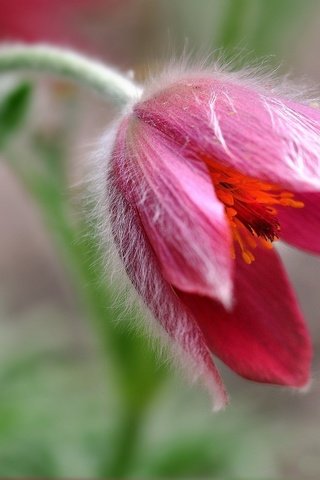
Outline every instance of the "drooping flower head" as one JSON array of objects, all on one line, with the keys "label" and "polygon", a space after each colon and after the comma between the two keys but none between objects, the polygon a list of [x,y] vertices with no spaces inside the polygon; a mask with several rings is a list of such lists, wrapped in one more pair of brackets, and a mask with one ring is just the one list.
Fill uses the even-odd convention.
[{"label": "drooping flower head", "polygon": [[227,396],[212,357],[213,353],[237,373],[251,380],[301,388],[308,383],[311,357],[310,341],[299,307],[273,243],[280,239],[312,252],[320,253],[320,192],[320,111],[306,102],[301,103],[280,95],[274,88],[255,84],[236,75],[216,71],[184,74],[146,90],[142,97],[123,118],[117,127],[110,154],[108,173],[109,214],[113,239],[131,282],[158,323],[171,340],[174,349],[183,353],[183,361],[191,361],[194,369],[214,395],[215,408],[219,408],[226,403]]}]

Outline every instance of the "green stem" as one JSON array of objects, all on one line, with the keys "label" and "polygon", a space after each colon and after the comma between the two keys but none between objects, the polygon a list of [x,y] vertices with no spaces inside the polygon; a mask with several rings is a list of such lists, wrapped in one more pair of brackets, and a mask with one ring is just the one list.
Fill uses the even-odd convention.
[{"label": "green stem", "polygon": [[250,7],[250,0],[229,0],[229,4],[227,4],[227,12],[220,38],[218,40],[217,44],[220,48],[222,47],[226,55],[234,55],[234,49],[237,45],[241,36],[243,28],[244,19]]},{"label": "green stem", "polygon": [[124,414],[118,430],[117,447],[115,454],[110,464],[103,467],[101,474],[105,477],[106,475],[110,478],[125,478],[130,468],[135,455],[136,449],[139,443],[139,438],[141,429],[143,413],[134,411],[128,409]]},{"label": "green stem", "polygon": [[127,78],[117,72],[113,69],[97,61],[89,59],[75,52],[55,47],[43,45],[18,45],[5,45],[0,48],[0,73],[16,71],[33,71],[41,73],[47,73],[64,77],[90,88],[98,94],[108,99],[113,99],[116,103],[125,104],[136,99],[141,95],[142,90]]}]

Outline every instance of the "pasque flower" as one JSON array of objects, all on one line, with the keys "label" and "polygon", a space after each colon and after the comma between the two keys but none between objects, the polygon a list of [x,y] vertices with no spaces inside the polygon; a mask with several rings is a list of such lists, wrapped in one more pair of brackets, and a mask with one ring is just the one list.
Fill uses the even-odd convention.
[{"label": "pasque flower", "polygon": [[109,214],[113,239],[128,276],[144,303],[170,339],[174,351],[182,355],[182,363],[187,363],[213,393],[215,409],[226,404],[227,396],[211,355],[217,356],[234,371],[249,380],[303,388],[309,381],[311,350],[309,336],[294,294],[273,243],[279,239],[311,252],[320,253],[320,169],[320,112],[316,107],[281,94],[272,86],[264,86],[243,77],[221,72],[183,73],[149,89],[122,119],[115,131],[110,154],[108,177]]}]

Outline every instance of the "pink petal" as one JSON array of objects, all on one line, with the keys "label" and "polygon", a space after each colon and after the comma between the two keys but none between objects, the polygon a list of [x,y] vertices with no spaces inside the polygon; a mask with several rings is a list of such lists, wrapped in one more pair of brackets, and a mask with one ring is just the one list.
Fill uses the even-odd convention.
[{"label": "pink petal", "polygon": [[315,253],[320,254],[320,192],[313,192],[309,193],[303,193],[295,195],[295,199],[300,200],[304,202],[304,208],[277,207],[281,231],[281,239],[294,246]]},{"label": "pink petal", "polygon": [[220,75],[221,77],[185,78],[159,91],[137,105],[134,110],[137,117],[162,132],[172,143],[180,146],[185,155],[200,160],[207,160],[212,158],[247,175],[276,184],[295,191],[308,191],[320,188],[320,144],[319,125],[314,116],[308,115],[308,106],[299,113],[299,104],[287,102],[264,90],[238,83]]},{"label": "pink petal", "polygon": [[223,206],[216,197],[212,183],[204,165],[185,158],[181,155],[181,149],[174,148],[154,129],[137,120],[133,120],[126,126],[121,126],[113,156],[122,185],[122,189],[127,199],[137,211],[144,230],[159,262],[163,275],[168,282],[181,290],[215,298],[227,305],[231,304],[232,284],[231,234]]},{"label": "pink petal", "polygon": [[218,371],[214,364],[202,333],[194,319],[186,310],[169,284],[163,278],[159,264],[152,248],[148,241],[137,210],[129,204],[119,188],[118,182],[119,178],[114,170],[111,170],[109,177],[109,190],[112,194],[112,204],[110,209],[112,233],[119,254],[130,280],[145,304],[159,323],[168,336],[170,349],[173,357],[178,360],[181,366],[194,378],[199,378],[204,384],[213,396],[214,409],[218,410],[224,407],[228,400],[226,392]]},{"label": "pink petal", "polygon": [[311,348],[308,333],[295,298],[285,273],[276,253],[265,249],[255,249],[256,260],[250,265],[246,265],[238,256],[237,261],[235,284],[235,306],[233,311],[228,313],[220,304],[209,299],[183,293],[178,294],[196,318],[212,351],[228,365],[234,371],[246,378],[257,381],[298,387],[302,387],[308,382],[311,357]]},{"label": "pink petal", "polygon": [[320,112],[319,103],[310,101],[309,104],[304,103],[300,103],[294,102],[290,100],[285,100],[284,103],[287,107],[297,112],[303,116],[307,122],[312,121],[313,128],[320,132]]}]

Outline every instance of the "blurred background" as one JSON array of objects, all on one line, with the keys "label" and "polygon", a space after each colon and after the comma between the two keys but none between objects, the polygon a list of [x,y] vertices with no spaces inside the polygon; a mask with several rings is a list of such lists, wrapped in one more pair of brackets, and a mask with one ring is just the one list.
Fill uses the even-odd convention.
[{"label": "blurred background", "polygon": [[[0,468],[0,477],[77,478],[163,478],[306,479],[318,479],[320,475],[320,383],[319,260],[285,247],[280,249],[299,297],[314,340],[314,381],[311,391],[304,395],[293,394],[280,388],[257,385],[241,379],[222,366],[222,373],[233,400],[225,412],[213,415],[209,398],[197,387],[187,386],[177,373],[158,361],[147,340],[128,330],[128,315],[118,306],[110,309],[116,292],[104,274],[98,248],[84,204],[86,165],[99,136],[116,114],[113,105],[103,104],[89,92],[57,79],[9,75],[0,77]],[[281,72],[291,72],[293,77],[308,77],[316,86],[320,79],[320,2],[314,0],[79,0],[0,0],[0,40],[43,41],[75,48],[113,64],[125,72],[133,70],[141,81],[148,71],[186,50],[223,53],[226,59],[235,58],[239,67],[258,59]]]}]

